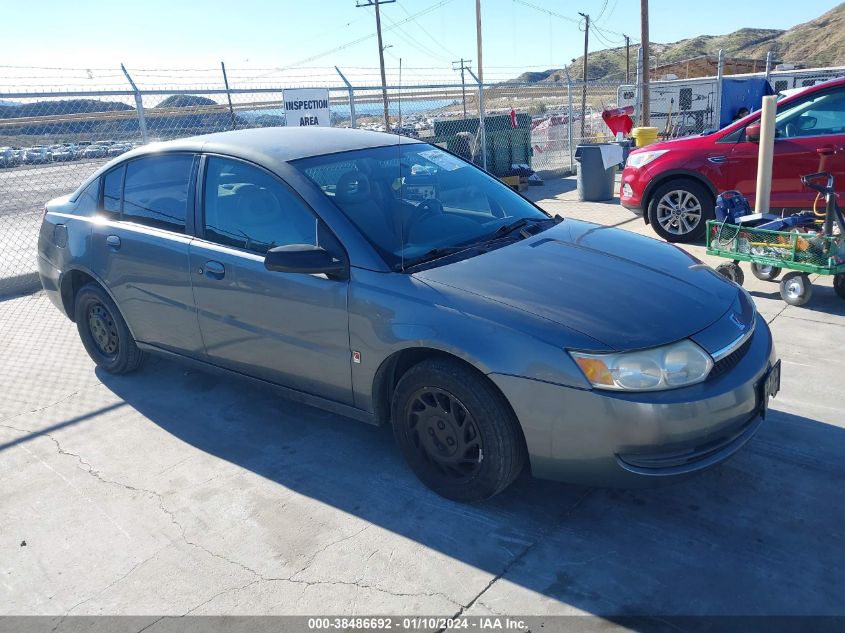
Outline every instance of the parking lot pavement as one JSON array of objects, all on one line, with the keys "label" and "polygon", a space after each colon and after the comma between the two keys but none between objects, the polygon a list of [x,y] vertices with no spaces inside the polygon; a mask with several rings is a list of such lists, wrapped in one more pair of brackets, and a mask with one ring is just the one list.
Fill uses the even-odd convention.
[{"label": "parking lot pavement", "polygon": [[[783,364],[782,388],[757,436],[728,463],[684,483],[655,490],[620,491],[588,489],[521,478],[504,494],[485,504],[461,505],[441,499],[420,485],[402,462],[387,428],[376,428],[286,401],[267,390],[195,371],[167,360],[153,359],[136,375],[113,378],[94,369],[70,324],[40,294],[0,302],[0,614],[456,614],[598,614],[604,616],[702,614],[843,614],[845,503],[845,420],[841,399],[845,389],[845,303],[822,283],[809,307],[785,307],[772,284],[749,277],[748,286],[771,326]],[[567,203],[569,183],[553,183],[530,193],[553,211],[648,233],[648,228],[617,205]]]}]

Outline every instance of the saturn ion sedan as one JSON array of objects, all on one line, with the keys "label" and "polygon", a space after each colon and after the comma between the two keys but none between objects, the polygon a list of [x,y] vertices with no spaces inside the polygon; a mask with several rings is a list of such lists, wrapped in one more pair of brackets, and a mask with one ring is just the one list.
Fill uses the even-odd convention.
[{"label": "saturn ion sedan", "polygon": [[740,449],[755,433],[779,384],[780,370],[770,332],[747,293],[677,247],[627,232],[548,214],[486,172],[432,144],[381,133],[327,128],[279,128],[235,131],[155,144],[134,150],[103,166],[73,193],[48,202],[39,239],[39,274],[48,297],[76,324],[84,347],[99,367],[115,374],[137,370],[147,353],[162,354],[274,386],[290,398],[373,424],[392,424],[399,447],[418,478],[441,495],[466,502],[487,498],[505,489],[527,465],[536,477],[595,485],[634,487],[682,478],[719,463]]}]

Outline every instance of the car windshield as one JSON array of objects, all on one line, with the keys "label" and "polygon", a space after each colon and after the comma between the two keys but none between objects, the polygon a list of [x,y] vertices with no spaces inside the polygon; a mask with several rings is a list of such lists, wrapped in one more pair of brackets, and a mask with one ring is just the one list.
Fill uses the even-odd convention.
[{"label": "car windshield", "polygon": [[410,262],[443,256],[463,247],[503,237],[513,228],[550,222],[551,218],[500,181],[465,161],[432,145],[421,143],[407,143],[311,157],[293,162],[357,227],[389,265],[397,269]]}]

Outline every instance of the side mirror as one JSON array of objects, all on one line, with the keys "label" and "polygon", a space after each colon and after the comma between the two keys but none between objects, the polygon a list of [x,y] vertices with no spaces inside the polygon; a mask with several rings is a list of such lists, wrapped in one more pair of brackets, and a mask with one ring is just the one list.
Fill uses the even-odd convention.
[{"label": "side mirror", "polygon": [[335,277],[343,276],[346,272],[346,263],[337,259],[322,247],[306,244],[295,244],[272,248],[265,255],[264,265],[267,270],[278,272],[312,274],[322,274]]},{"label": "side mirror", "polygon": [[812,116],[806,115],[801,115],[798,120],[798,124],[799,130],[804,131],[812,130],[816,127],[817,123],[817,118]]},{"label": "side mirror", "polygon": [[760,138],[761,130],[761,125],[759,121],[750,124],[746,126],[745,130],[746,140],[750,142],[759,142]]}]

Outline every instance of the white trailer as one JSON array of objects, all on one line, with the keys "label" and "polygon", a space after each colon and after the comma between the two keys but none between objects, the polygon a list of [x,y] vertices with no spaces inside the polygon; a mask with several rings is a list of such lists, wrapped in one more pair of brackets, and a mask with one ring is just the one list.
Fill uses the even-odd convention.
[{"label": "white trailer", "polygon": [[[716,76],[689,79],[667,79],[649,82],[651,126],[656,127],[663,133],[671,123],[673,135],[683,136],[719,127],[719,84]],[[768,80],[775,93],[809,86],[838,77],[845,76],[845,67],[773,70],[769,73]],[[636,84],[621,85],[618,90],[618,106],[637,105]],[[745,74],[727,75],[723,79],[761,78],[766,77],[766,72]]]}]

